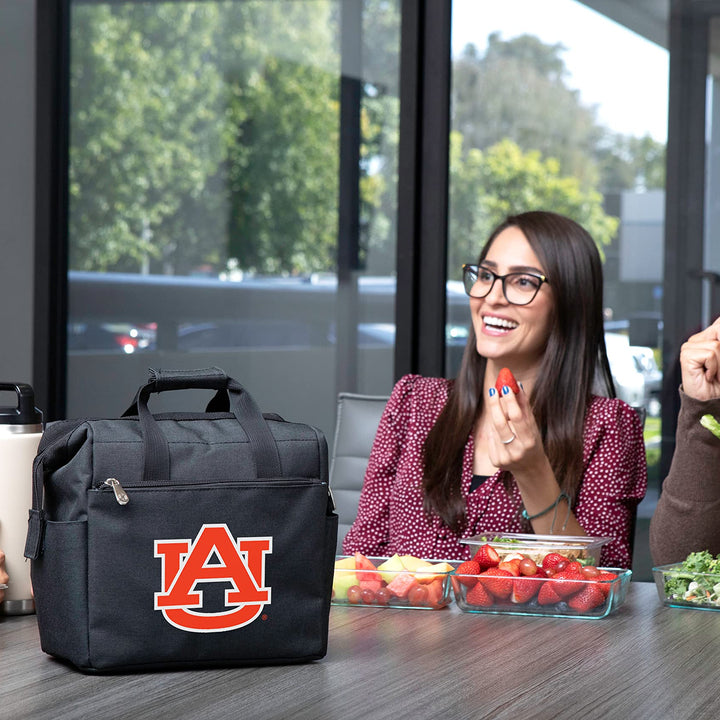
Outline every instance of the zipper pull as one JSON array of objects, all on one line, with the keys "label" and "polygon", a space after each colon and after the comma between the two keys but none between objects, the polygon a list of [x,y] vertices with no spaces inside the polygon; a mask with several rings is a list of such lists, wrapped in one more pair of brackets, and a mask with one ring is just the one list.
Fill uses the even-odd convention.
[{"label": "zipper pull", "polygon": [[126,505],[129,501],[129,497],[121,485],[119,481],[115,478],[109,478],[104,481],[105,485],[112,487],[114,494],[118,504],[122,505]]}]

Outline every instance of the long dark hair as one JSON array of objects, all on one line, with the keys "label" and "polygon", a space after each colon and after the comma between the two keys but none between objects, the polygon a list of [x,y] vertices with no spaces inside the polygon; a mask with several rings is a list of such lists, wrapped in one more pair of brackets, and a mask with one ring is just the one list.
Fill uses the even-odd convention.
[{"label": "long dark hair", "polygon": [[[603,280],[600,254],[591,236],[576,221],[549,211],[532,211],[509,217],[494,230],[482,250],[478,262],[482,264],[496,236],[509,227],[516,227],[522,231],[543,266],[553,292],[554,303],[550,334],[530,400],[546,453],[561,489],[574,499],[582,481],[583,467],[582,449],[584,420],[594,387],[599,383],[607,396],[616,397],[605,345],[603,319]],[[424,475],[423,484],[426,510],[436,512],[455,533],[461,532],[465,522],[465,505],[460,491],[464,450],[475,422],[482,411],[487,360],[476,352],[476,334],[471,326],[459,373],[452,385],[447,402],[424,444]]]}]

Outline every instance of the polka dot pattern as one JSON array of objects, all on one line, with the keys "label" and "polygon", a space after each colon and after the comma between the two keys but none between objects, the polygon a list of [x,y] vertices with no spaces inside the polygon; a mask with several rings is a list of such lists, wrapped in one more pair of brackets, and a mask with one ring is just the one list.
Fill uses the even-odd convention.
[{"label": "polka dot pattern", "polygon": [[[366,473],[357,518],[343,542],[344,553],[360,552],[373,556],[388,556],[397,552],[432,559],[466,559],[471,555],[468,546],[459,542],[460,538],[488,532],[533,532],[530,524],[521,517],[522,497],[514,481],[508,494],[497,472],[471,493],[473,441],[471,436],[465,448],[461,488],[466,502],[468,524],[461,537],[456,535],[434,514],[428,514],[423,508],[422,479],[422,446],[446,402],[452,381],[409,374],[400,379],[394,388],[381,419]],[[583,452],[585,471],[574,509],[577,520],[589,536],[613,538],[602,548],[601,565],[609,567],[631,567],[630,536],[635,509],[646,493],[647,474],[641,424],[637,413],[622,400],[594,397],[587,414],[584,432]]]}]

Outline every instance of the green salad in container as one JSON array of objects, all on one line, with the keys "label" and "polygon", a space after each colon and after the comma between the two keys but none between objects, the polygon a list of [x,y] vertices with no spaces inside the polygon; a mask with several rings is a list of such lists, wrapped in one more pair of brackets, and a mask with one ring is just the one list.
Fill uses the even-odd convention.
[{"label": "green salad in container", "polygon": [[691,552],[683,562],[664,572],[664,588],[667,599],[690,604],[720,606],[720,555],[714,556],[707,551]]}]

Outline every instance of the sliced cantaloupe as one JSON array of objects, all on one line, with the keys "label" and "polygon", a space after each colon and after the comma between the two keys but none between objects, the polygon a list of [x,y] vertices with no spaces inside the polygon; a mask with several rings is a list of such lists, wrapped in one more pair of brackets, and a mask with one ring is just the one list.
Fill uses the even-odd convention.
[{"label": "sliced cantaloupe", "polygon": [[341,558],[335,561],[334,567],[337,569],[355,569],[355,557],[344,557],[346,558]]},{"label": "sliced cantaloupe", "polygon": [[433,564],[428,564],[427,567],[419,567],[414,574],[419,583],[423,584],[427,584],[431,583],[437,579],[441,579],[453,570],[453,566],[445,561]]},{"label": "sliced cantaloupe", "polygon": [[416,557],[411,555],[401,555],[400,558],[405,569],[410,572],[415,572],[418,568],[428,566],[431,564],[427,561]]}]

